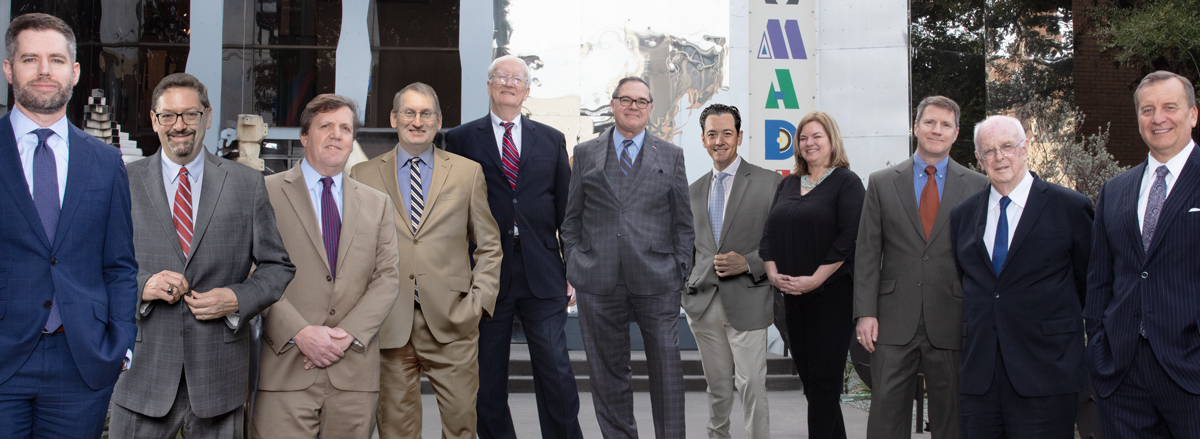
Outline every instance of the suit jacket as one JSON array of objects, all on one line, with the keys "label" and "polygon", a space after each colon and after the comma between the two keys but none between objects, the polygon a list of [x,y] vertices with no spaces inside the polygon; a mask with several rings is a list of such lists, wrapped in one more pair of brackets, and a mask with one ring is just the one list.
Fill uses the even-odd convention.
[{"label": "suit jacket", "polygon": [[[722,303],[730,324],[735,330],[744,331],[762,329],[773,323],[774,302],[763,261],[759,255],[758,250],[775,189],[782,179],[781,174],[753,165],[743,159],[733,180],[729,197],[726,201],[719,246],[714,240],[708,209],[713,173],[707,173],[689,186],[690,203],[695,232],[694,263],[687,285],[687,292],[681,299],[684,310],[694,320],[699,319],[708,307],[718,290],[722,293]],[[735,252],[745,257],[749,269],[748,273],[723,278],[718,276],[714,267],[714,255]]]},{"label": "suit jacket", "polygon": [[605,172],[609,151],[614,149],[611,128],[600,136],[576,146],[566,214],[561,234],[565,249],[568,281],[582,293],[608,295],[616,287],[621,265],[628,276],[622,280],[633,294],[644,295],[682,291],[692,263],[692,249],[695,237],[687,190],[686,171],[682,149],[647,132],[632,172],[627,178],[633,178],[626,193],[620,190],[621,182],[611,179]]},{"label": "suit jacket", "polygon": [[137,262],[134,258],[127,173],[118,151],[69,124],[69,155],[68,176],[54,241],[50,243],[25,179],[10,116],[0,117],[0,210],[0,350],[5,358],[0,364],[0,383],[6,381],[26,362],[37,344],[50,313],[49,302],[56,297],[68,345],[77,370],[90,388],[99,390],[116,382],[127,349],[131,348],[136,331],[133,313],[136,289]]},{"label": "suit jacket", "polygon": [[858,269],[854,272],[854,317],[877,317],[879,325],[877,344],[906,345],[915,335],[922,314],[930,343],[940,349],[960,350],[962,343],[962,288],[956,273],[949,233],[946,229],[951,209],[970,196],[987,187],[989,180],[949,159],[939,209],[928,242],[924,236],[913,180],[912,157],[897,165],[870,174],[855,251]]},{"label": "suit jacket", "polygon": [[[432,176],[419,228],[414,233],[408,221],[396,221],[401,272],[399,296],[380,330],[381,349],[401,348],[408,343],[413,324],[414,290],[419,287],[422,313],[434,338],[443,344],[458,340],[477,330],[480,318],[489,318],[496,304],[501,258],[499,230],[488,208],[485,179],[479,163],[435,148]],[[394,149],[369,161],[355,166],[350,177],[390,195],[397,219],[409,217],[398,186],[396,152]],[[472,255],[467,248],[470,242],[478,244]]]},{"label": "suit jacket", "polygon": [[331,384],[339,390],[372,392],[379,391],[380,357],[377,333],[399,294],[398,254],[393,206],[387,195],[342,175],[342,220],[337,253],[337,279],[332,279],[320,227],[302,170],[298,164],[287,172],[266,177],[266,185],[287,252],[298,270],[279,301],[272,305],[264,315],[263,336],[267,348],[262,350],[259,389],[275,391],[305,390],[316,381],[319,369],[304,370],[304,354],[289,341],[306,326],[315,325],[342,328],[363,345],[353,345],[343,358],[326,369]]},{"label": "suit jacket", "polygon": [[1121,382],[1130,366],[1138,340],[1138,325],[1142,322],[1149,341],[1162,367],[1172,379],[1190,393],[1200,393],[1200,274],[1200,148],[1194,148],[1164,204],[1148,251],[1144,250],[1137,211],[1138,197],[1146,161],[1108,181],[1101,190],[1093,232],[1093,250],[1088,278],[1088,302],[1085,310],[1093,383],[1100,397],[1108,397]]},{"label": "suit jacket", "polygon": [[1075,191],[1035,178],[999,276],[994,274],[984,238],[989,205],[990,187],[978,192],[952,210],[950,224],[955,258],[962,281],[964,316],[959,393],[983,395],[992,383],[998,345],[1009,379],[1017,393],[1025,397],[1038,397],[1080,392],[1085,381],[1082,309],[1086,293],[1086,272],[1091,250],[1091,229],[1094,213],[1089,199]]},{"label": "suit jacket", "polygon": [[[537,267],[525,271],[534,296],[545,299],[564,295],[566,291],[565,268],[562,257],[558,231],[564,219],[571,173],[563,134],[555,129],[521,116],[521,146],[517,181],[515,191],[510,185],[505,174],[489,115],[450,130],[446,137],[446,151],[466,157],[481,165],[487,186],[488,203],[493,217],[504,232],[500,236],[501,247],[504,254],[512,255],[514,218],[520,233],[522,256],[525,267]],[[503,257],[500,274],[498,300],[503,300],[507,294],[512,261]]]},{"label": "suit jacket", "polygon": [[205,292],[221,286],[233,290],[238,300],[239,325],[231,328],[228,319],[197,320],[183,299],[171,304],[158,300],[147,302],[145,311],[136,313],[138,330],[131,369],[123,373],[114,390],[113,401],[124,408],[151,417],[164,417],[174,403],[181,375],[185,374],[192,411],[199,417],[211,417],[232,411],[247,401],[250,347],[248,321],[279,299],[295,271],[280,237],[262,174],[246,166],[203,152],[205,162],[201,194],[194,213],[193,237],[188,256],[182,252],[163,184],[161,152],[128,165],[136,252],[139,265],[137,307],[142,309],[141,291],[149,277],[165,269],[185,275],[192,291]]}]

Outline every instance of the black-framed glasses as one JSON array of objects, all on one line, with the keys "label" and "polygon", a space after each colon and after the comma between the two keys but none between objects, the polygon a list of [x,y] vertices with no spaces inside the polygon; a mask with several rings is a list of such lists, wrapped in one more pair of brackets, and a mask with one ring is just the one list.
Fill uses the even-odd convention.
[{"label": "black-framed glasses", "polygon": [[435,121],[438,113],[432,111],[426,110],[419,112],[411,110],[405,110],[397,113],[398,118],[402,121],[407,122],[411,122],[419,116],[422,121],[427,123]]},{"label": "black-framed glasses", "polygon": [[637,109],[644,109],[648,107],[652,102],[652,101],[645,99],[636,99],[626,96],[619,96],[614,99],[623,107],[628,107],[631,105],[636,104]]},{"label": "black-framed glasses", "polygon": [[1009,157],[1015,154],[1016,149],[1026,142],[1024,140],[1015,144],[1007,143],[1002,145],[998,148],[994,148],[984,151],[976,153],[983,161],[990,161],[1002,157]]},{"label": "black-framed glasses", "polygon": [[521,86],[525,84],[526,78],[518,75],[502,74],[496,74],[492,76],[492,79],[497,80],[503,84],[517,86]]},{"label": "black-framed glasses", "polygon": [[155,118],[158,124],[164,126],[170,126],[175,124],[180,117],[186,125],[198,125],[201,121],[202,117],[207,110],[201,111],[194,111],[194,110],[181,113],[167,112],[155,113]]}]

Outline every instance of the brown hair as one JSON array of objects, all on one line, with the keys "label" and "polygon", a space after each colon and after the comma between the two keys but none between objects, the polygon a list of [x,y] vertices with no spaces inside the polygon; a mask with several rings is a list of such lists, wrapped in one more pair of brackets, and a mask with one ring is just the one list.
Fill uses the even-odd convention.
[{"label": "brown hair", "polygon": [[804,126],[811,122],[818,122],[824,129],[831,143],[830,167],[836,167],[849,168],[848,158],[837,123],[830,115],[824,112],[819,111],[806,114],[796,125],[797,130],[793,147],[793,153],[796,163],[794,173],[802,175],[809,173],[808,165],[799,152],[799,138]]},{"label": "brown hair", "polygon": [[152,94],[151,111],[157,110],[160,98],[168,89],[175,88],[183,88],[195,91],[199,96],[201,105],[206,109],[210,109],[210,102],[207,95],[207,87],[195,77],[187,73],[176,73],[164,77],[155,88]]},{"label": "brown hair", "polygon": [[1168,71],[1158,70],[1147,75],[1142,79],[1134,93],[1135,111],[1140,104],[1139,96],[1142,89],[1156,83],[1174,78],[1180,81],[1184,87],[1186,97],[1189,108],[1196,108],[1196,102],[1194,86],[1188,78]]},{"label": "brown hair", "polygon": [[50,30],[59,32],[66,38],[71,61],[76,62],[76,37],[70,26],[62,20],[54,16],[42,13],[30,13],[19,16],[12,20],[5,35],[5,42],[8,61],[13,62],[17,50],[16,45],[16,39],[19,34],[27,30],[38,31]]},{"label": "brown hair", "polygon": [[914,122],[919,123],[926,108],[931,105],[945,110],[950,111],[954,114],[955,127],[959,127],[960,117],[960,106],[953,100],[943,96],[930,96],[923,99],[918,105],[916,118]]},{"label": "brown hair", "polygon": [[330,93],[325,93],[317,96],[307,104],[300,116],[301,135],[307,135],[309,129],[313,120],[317,114],[337,111],[342,108],[349,108],[352,114],[353,126],[353,133],[356,134],[360,126],[356,103],[351,99],[347,97]]}]

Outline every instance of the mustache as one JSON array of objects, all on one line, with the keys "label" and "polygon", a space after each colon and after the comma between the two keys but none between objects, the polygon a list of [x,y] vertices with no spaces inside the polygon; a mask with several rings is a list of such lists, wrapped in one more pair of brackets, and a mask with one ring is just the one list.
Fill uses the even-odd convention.
[{"label": "mustache", "polygon": [[171,130],[167,132],[167,136],[187,136],[194,135],[197,131],[193,129],[184,129],[182,130]]}]

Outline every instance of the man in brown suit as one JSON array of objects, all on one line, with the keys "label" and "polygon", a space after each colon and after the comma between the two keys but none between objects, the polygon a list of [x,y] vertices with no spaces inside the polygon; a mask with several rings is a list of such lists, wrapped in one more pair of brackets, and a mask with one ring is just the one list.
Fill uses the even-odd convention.
[{"label": "man in brown suit", "polygon": [[[476,438],[476,407],[478,387],[478,327],[481,318],[490,318],[498,294],[501,257],[499,229],[489,209],[482,167],[474,161],[433,147],[432,142],[443,121],[435,91],[425,83],[412,83],[395,95],[390,119],[400,138],[397,148],[353,168],[351,178],[388,193],[394,203],[401,268],[400,296],[381,330],[381,387],[378,420],[381,439],[421,437],[420,375],[423,371],[430,380],[437,398],[444,438]],[[468,252],[471,241],[476,245],[473,256]]]},{"label": "man in brown suit", "polygon": [[262,350],[259,389],[253,420],[254,438],[296,438],[307,437],[370,438],[373,428],[379,388],[379,329],[399,294],[398,254],[392,203],[384,193],[345,177],[342,171],[351,150],[358,123],[356,104],[346,97],[324,93],[308,103],[301,116],[301,141],[305,148],[305,159],[288,171],[268,177],[265,182],[284,244],[298,272],[281,299],[266,311],[262,338],[268,346]]}]

